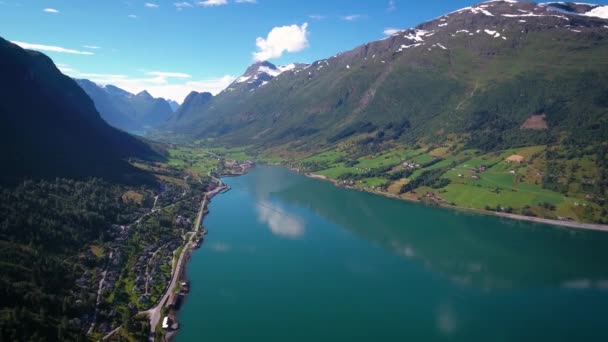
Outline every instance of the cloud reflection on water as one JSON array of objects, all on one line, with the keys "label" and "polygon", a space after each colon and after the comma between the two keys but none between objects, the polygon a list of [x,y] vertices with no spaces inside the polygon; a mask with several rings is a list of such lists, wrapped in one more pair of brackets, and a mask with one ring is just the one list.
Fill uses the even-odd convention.
[{"label": "cloud reflection on water", "polygon": [[216,242],[209,245],[210,249],[216,252],[226,252],[230,251],[231,247],[228,244],[220,242]]},{"label": "cloud reflection on water", "polygon": [[257,205],[258,220],[262,223],[267,224],[273,234],[282,237],[292,239],[300,238],[305,232],[304,221],[299,217],[288,213],[280,207],[274,205],[268,201],[262,199]]}]

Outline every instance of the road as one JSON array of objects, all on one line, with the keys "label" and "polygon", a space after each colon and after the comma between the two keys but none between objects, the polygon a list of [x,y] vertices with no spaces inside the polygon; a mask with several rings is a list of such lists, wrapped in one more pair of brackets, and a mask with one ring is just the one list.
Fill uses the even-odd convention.
[{"label": "road", "polygon": [[156,327],[160,320],[161,312],[162,308],[170,295],[174,290],[176,285],[179,278],[178,274],[180,273],[179,271],[185,261],[185,257],[188,253],[188,251],[192,246],[192,241],[188,241],[179,258],[175,272],[173,272],[172,279],[163,296],[156,306],[146,311],[140,312],[149,316],[150,322],[151,336],[153,337],[155,335]]},{"label": "road", "polygon": [[[155,336],[156,328],[161,318],[161,312],[165,303],[169,297],[174,291],[180,277],[181,271],[186,261],[186,257],[194,246],[195,242],[192,237],[187,239],[181,254],[178,259],[177,266],[172,274],[172,278],[163,296],[153,308],[139,313],[149,315],[151,334],[151,340]],[[221,180],[214,178],[220,185],[215,189],[204,194],[195,224],[194,231],[198,232],[201,226],[204,213],[208,203],[208,200],[226,188],[221,181]]]},{"label": "road", "polygon": [[608,232],[608,225],[584,223],[573,221],[565,221],[549,219],[540,218],[507,213],[497,212],[496,215],[502,217],[513,219],[533,222],[554,225],[562,226],[572,228],[591,230],[601,231]]}]

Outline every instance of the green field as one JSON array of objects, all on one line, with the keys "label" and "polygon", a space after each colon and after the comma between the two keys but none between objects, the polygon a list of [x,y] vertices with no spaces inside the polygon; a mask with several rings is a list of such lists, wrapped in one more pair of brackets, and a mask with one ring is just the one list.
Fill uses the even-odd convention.
[{"label": "green field", "polygon": [[[600,175],[598,170],[596,158],[590,155],[559,161],[557,171],[546,161],[546,146],[530,146],[494,152],[484,154],[474,149],[468,149],[451,151],[448,147],[440,150],[443,159],[437,160],[437,148],[420,149],[394,148],[381,152],[361,156],[357,149],[345,149],[325,151],[299,160],[302,165],[322,165],[321,169],[312,172],[335,180],[355,177],[355,186],[362,189],[375,190],[384,186],[394,194],[404,184],[414,181],[432,172],[439,173],[436,177],[437,184],[442,184],[440,188],[428,185],[419,186],[415,193],[401,195],[408,197],[422,197],[427,192],[433,192],[446,203],[468,208],[499,210],[550,218],[564,217],[582,221],[593,221],[606,215],[606,209],[586,198],[591,187],[582,185],[584,179],[598,179]],[[411,174],[405,179],[390,178],[390,173],[406,171],[403,162],[412,162],[427,166],[411,170]],[[509,162],[505,159],[517,154],[524,158],[523,163]],[[551,180],[544,177],[548,173],[556,173],[558,170],[561,176]],[[396,190],[390,184],[396,184]],[[448,180],[439,182],[442,178]]]}]

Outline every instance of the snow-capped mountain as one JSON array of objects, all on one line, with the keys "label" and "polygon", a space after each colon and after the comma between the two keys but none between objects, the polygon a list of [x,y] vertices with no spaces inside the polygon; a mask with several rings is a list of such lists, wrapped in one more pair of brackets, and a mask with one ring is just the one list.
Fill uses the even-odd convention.
[{"label": "snow-capped mountain", "polygon": [[592,4],[583,3],[563,2],[550,2],[538,4],[541,6],[544,6],[551,10],[568,14],[574,14],[579,15],[599,18],[608,19],[608,6],[603,6]]},{"label": "snow-capped mountain", "polygon": [[[589,137],[599,138],[605,131],[605,99],[608,92],[608,64],[608,20],[602,17],[607,7],[590,4],[553,2],[541,4],[523,1],[495,0],[466,7],[331,57],[285,71],[268,63],[257,63],[227,89],[203,107],[191,106],[173,126],[176,132],[239,142],[251,141],[252,136],[260,144],[274,145],[292,142],[298,146],[333,144],[355,135],[375,132],[378,136],[415,141],[422,139],[440,140],[446,134],[465,134],[478,139],[473,146],[487,148],[481,140],[485,134],[492,134],[492,141],[501,141],[506,149],[515,141],[529,139],[520,132],[523,123],[534,113],[546,114],[550,136]],[[593,128],[576,126],[581,122],[599,122]]]},{"label": "snow-capped mountain", "polygon": [[238,90],[252,91],[268,83],[278,76],[284,73],[300,70],[308,66],[307,64],[299,63],[294,63],[283,66],[277,66],[267,61],[262,62],[257,62],[249,67],[242,76],[237,79],[225,90],[230,92]]}]

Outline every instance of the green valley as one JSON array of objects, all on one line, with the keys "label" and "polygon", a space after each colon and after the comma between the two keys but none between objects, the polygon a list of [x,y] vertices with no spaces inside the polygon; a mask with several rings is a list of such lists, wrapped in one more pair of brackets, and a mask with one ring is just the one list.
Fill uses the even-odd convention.
[{"label": "green valley", "polygon": [[511,213],[557,220],[596,223],[606,223],[608,211],[605,195],[606,180],[605,149],[590,150],[586,153],[578,153],[573,151],[561,152],[554,146],[531,146],[487,153],[480,150],[459,148],[455,145],[440,146],[436,145],[420,146],[416,149],[396,146],[384,146],[374,153],[359,149],[356,143],[343,143],[336,149],[318,153],[305,158],[296,158],[284,163],[301,172],[325,177],[339,185],[405,199],[465,208]]},{"label": "green valley", "polygon": [[[397,20],[407,5],[399,1],[361,1],[344,6],[318,1],[318,12],[307,2],[296,5],[263,0],[207,1],[190,2],[92,2],[59,9],[0,1],[8,38],[0,41],[0,341],[272,341],[358,341],[362,340],[471,341],[604,340],[608,279],[604,260],[608,222],[608,5],[579,4],[494,0],[454,9],[452,3],[416,3],[426,11],[407,7],[409,22]],[[275,65],[294,52],[306,62]],[[256,51],[239,60],[248,41]],[[299,22],[277,27],[287,17]],[[374,26],[377,36],[362,34]],[[253,64],[238,76],[244,62]]]}]

